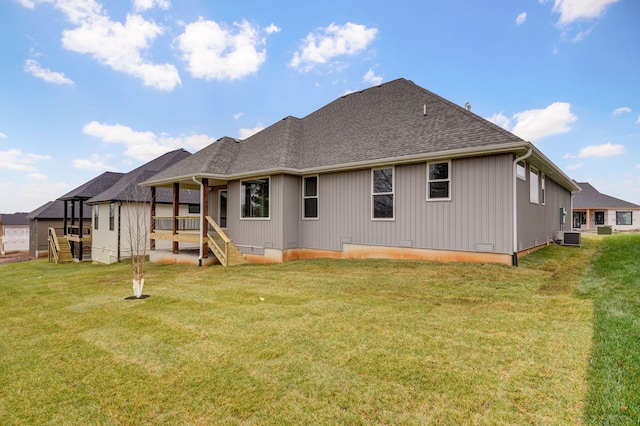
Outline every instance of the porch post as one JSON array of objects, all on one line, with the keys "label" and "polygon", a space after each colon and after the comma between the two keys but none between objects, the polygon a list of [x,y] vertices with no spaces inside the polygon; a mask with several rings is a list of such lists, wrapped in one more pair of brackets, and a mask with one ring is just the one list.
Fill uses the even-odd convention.
[{"label": "porch post", "polygon": [[208,258],[208,244],[207,239],[208,223],[205,217],[209,215],[209,189],[208,178],[202,178],[202,188],[203,194],[201,198],[202,199],[201,212],[202,221],[201,225],[202,245],[202,258]]},{"label": "porch post", "polygon": [[[71,199],[71,228],[69,233],[67,235],[72,236],[73,231],[73,227],[75,224],[75,199]],[[75,242],[71,241],[71,247],[72,257],[76,256],[75,250],[76,246]],[[65,231],[65,235],[66,237],[68,231],[66,228]]]},{"label": "porch post", "polygon": [[[156,223],[155,219],[156,213],[156,187],[150,187],[151,194],[151,198],[150,225],[150,235],[155,233]],[[156,241],[153,237],[150,240],[150,250],[156,250]]]},{"label": "porch post", "polygon": [[68,219],[68,201],[66,200],[64,200],[64,204],[63,223],[63,236],[67,235],[66,234],[67,225]]},{"label": "porch post", "polygon": [[79,200],[79,256],[79,261],[83,261],[83,200],[81,197]]},{"label": "porch post", "polygon": [[590,229],[590,209],[587,208],[586,211],[586,230],[589,231]]},{"label": "porch post", "polygon": [[172,245],[173,253],[177,254],[179,250],[179,245],[177,239],[178,229],[178,225],[179,205],[179,182],[175,182],[173,185],[173,210],[172,231],[174,238]]}]

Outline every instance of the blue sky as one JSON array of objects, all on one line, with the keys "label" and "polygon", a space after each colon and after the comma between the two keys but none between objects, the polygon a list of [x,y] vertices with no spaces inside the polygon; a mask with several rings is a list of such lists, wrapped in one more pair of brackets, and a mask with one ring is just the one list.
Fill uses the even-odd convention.
[{"label": "blue sky", "polygon": [[243,138],[289,115],[303,117],[344,94],[403,77],[460,105],[470,102],[473,112],[500,125],[536,145],[572,178],[592,183],[601,192],[640,204],[640,8],[638,0],[537,0],[359,1],[287,2],[283,1],[123,0],[0,0],[0,212],[30,211],[80,185],[107,170],[127,172],[167,151],[183,147],[193,153],[223,136]]}]

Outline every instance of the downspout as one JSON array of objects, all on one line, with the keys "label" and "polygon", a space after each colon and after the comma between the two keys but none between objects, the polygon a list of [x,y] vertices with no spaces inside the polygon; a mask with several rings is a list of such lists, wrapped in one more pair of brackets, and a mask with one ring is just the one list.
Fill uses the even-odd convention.
[{"label": "downspout", "polygon": [[118,220],[117,241],[117,262],[121,262],[121,212],[122,202],[118,202]]},{"label": "downspout", "polygon": [[[195,183],[199,184],[200,188],[200,227],[204,226],[204,219],[203,215],[204,213],[202,207],[204,203],[204,187],[201,181],[198,181],[194,175],[192,178]],[[199,254],[198,265],[202,267],[203,259],[203,231],[204,230],[200,229],[199,236]]]},{"label": "downspout", "polygon": [[517,225],[518,225],[517,218],[517,163],[530,157],[532,153],[532,148],[529,148],[526,154],[513,160],[513,166],[512,170],[513,176],[513,221],[513,249],[512,266],[518,266],[518,259],[517,254],[518,250]]}]

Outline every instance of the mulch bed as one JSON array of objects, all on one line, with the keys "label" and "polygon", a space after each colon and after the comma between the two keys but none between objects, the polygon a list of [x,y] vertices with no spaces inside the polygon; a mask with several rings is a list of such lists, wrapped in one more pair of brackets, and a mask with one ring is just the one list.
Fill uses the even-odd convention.
[{"label": "mulch bed", "polygon": [[20,262],[30,260],[29,253],[27,252],[15,252],[13,253],[7,253],[6,255],[0,256],[0,264],[5,264],[9,263]]}]

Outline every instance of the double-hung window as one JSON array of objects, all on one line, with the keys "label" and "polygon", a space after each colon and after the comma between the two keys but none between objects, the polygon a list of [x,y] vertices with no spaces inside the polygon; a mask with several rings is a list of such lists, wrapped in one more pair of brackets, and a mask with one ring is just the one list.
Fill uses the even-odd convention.
[{"label": "double-hung window", "polygon": [[435,162],[427,164],[427,200],[433,201],[442,200],[451,200],[451,164],[450,160],[445,162]]},{"label": "double-hung window", "polygon": [[109,206],[109,230],[114,232],[115,228],[115,203],[110,203]]},{"label": "double-hung window", "polygon": [[318,176],[309,176],[307,177],[303,177],[303,219],[318,219]]},{"label": "double-hung window", "polygon": [[539,203],[539,171],[533,166],[529,165],[529,169],[530,173],[529,172],[530,184],[530,202],[537,204]]},{"label": "double-hung window", "polygon": [[540,200],[542,205],[545,205],[546,201],[546,181],[545,174],[541,172],[541,189]]},{"label": "double-hung window", "polygon": [[519,161],[516,166],[516,174],[519,179],[527,181],[526,180],[526,163],[523,161]]},{"label": "double-hung window", "polygon": [[268,178],[250,179],[252,180],[241,181],[241,218],[269,218],[269,189],[270,179]]},{"label": "double-hung window", "polygon": [[98,230],[99,228],[99,204],[98,206],[97,204],[93,206],[94,218],[94,230]]},{"label": "double-hung window", "polygon": [[394,219],[394,168],[381,168],[372,170],[372,219]]}]

